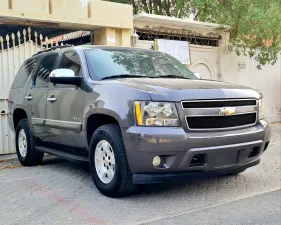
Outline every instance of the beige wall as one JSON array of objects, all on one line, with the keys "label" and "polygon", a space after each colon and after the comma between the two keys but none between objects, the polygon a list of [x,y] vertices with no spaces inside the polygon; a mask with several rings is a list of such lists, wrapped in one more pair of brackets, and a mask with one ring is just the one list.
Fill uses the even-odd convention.
[{"label": "beige wall", "polygon": [[190,52],[191,64],[189,67],[192,72],[196,72],[199,73],[200,77],[203,79],[214,79],[214,80],[218,79],[218,47],[205,46],[197,45],[190,45]]},{"label": "beige wall", "polygon": [[101,27],[106,27],[130,29],[133,27],[133,13],[132,6],[128,5],[109,2],[98,0],[91,0],[89,4],[85,6],[81,5],[80,0],[52,0],[49,5],[49,0],[12,0],[12,9],[9,9],[8,4],[9,0],[0,0],[0,16],[4,18],[9,23],[15,23],[15,22],[24,24],[24,21],[30,20],[33,23],[41,24],[39,23],[49,22],[48,26],[56,26],[68,28],[70,29],[89,30]]},{"label": "beige wall", "polygon": [[[220,48],[216,47],[197,45],[192,45],[191,43],[190,48],[190,53],[191,65],[187,65],[192,72],[196,72],[200,74],[201,78],[206,79],[218,79],[218,74],[219,66],[218,62],[219,56],[219,49]],[[153,41],[148,41],[140,40],[137,45],[136,47],[138,48],[151,49],[151,46],[155,46]]]},{"label": "beige wall", "polygon": [[[93,31],[97,30],[97,38],[99,43],[113,45],[130,46],[131,31],[133,27],[133,10],[131,5],[122,4],[98,0],[89,0],[88,4],[82,4],[80,0],[0,0],[0,16],[4,24],[19,25],[26,25],[43,26],[59,28],[64,28],[76,30],[88,30]],[[103,40],[100,38],[106,38]]]},{"label": "beige wall", "polygon": [[9,8],[8,0],[0,0],[0,17],[3,17],[6,24],[30,25],[30,23],[34,25],[52,27],[58,27],[76,30],[86,30],[95,31],[95,42],[98,44],[118,46],[130,46],[130,38],[133,25],[133,11],[132,6],[129,5],[103,1],[99,0],[90,0],[88,4],[82,5],[80,0],[12,0],[12,3]]},{"label": "beige wall", "polygon": [[131,43],[130,39],[131,35],[131,29],[123,29],[105,28],[101,28],[94,31],[94,41],[95,45],[100,45],[117,46],[121,46],[130,47]]},{"label": "beige wall", "polygon": [[[281,121],[281,60],[280,53],[276,65],[267,65],[261,68],[263,69],[258,71],[257,66],[258,65],[257,61],[248,57],[238,56],[233,52],[229,54],[229,66],[230,70],[229,77],[228,81],[244,85],[249,86],[256,89],[261,91],[264,97],[265,106],[266,114],[270,117],[272,121]],[[238,64],[245,63],[246,68],[238,70]]]},{"label": "beige wall", "polygon": [[[233,51],[228,51],[229,39],[229,33],[222,33],[222,39],[220,43],[220,57],[219,62],[222,76],[221,79],[222,80],[243,85],[251,87],[258,90],[263,94],[265,102],[265,108],[267,116],[274,122],[277,121],[281,121],[281,57],[280,53],[276,64],[263,66],[261,70],[257,69],[258,62],[253,58],[243,56],[239,56]],[[239,69],[239,65],[242,63],[246,64],[245,65],[245,69]]]}]

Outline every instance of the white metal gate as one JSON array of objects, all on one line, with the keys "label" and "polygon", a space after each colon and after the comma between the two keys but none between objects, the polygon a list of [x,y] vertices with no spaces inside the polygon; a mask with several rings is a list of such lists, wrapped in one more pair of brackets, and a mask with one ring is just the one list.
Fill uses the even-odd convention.
[{"label": "white metal gate", "polygon": [[7,154],[15,152],[14,141],[14,136],[10,129],[8,125],[8,101],[9,91],[15,76],[22,63],[27,59],[37,52],[46,48],[58,45],[58,42],[55,42],[47,37],[43,37],[42,35],[32,31],[30,27],[28,28],[17,32],[17,34],[12,33],[12,34],[5,37],[0,36],[0,154]]}]

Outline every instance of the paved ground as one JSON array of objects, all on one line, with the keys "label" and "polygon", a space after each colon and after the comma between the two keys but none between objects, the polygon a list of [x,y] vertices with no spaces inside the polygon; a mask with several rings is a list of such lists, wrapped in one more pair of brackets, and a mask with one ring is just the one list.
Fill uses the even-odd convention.
[{"label": "paved ground", "polygon": [[265,194],[257,195],[244,199],[216,206],[208,206],[201,209],[188,212],[182,215],[176,216],[169,218],[161,219],[147,224],[150,225],[185,225],[189,224],[196,225],[216,225],[220,224],[233,225],[243,225],[247,224],[258,225],[262,225],[266,224],[273,225],[281,225],[281,190],[277,191],[271,192]]},{"label": "paved ground", "polygon": [[[273,207],[272,212],[279,206],[273,201],[280,201],[280,195],[271,194],[259,200],[263,207],[258,207],[259,201],[254,199],[265,194],[276,190],[280,190],[281,186],[281,124],[274,124],[273,129],[273,137],[269,148],[262,157],[262,162],[258,166],[249,169],[240,175],[198,180],[192,181],[184,185],[156,185],[143,186],[132,196],[120,199],[107,198],[98,192],[93,183],[89,172],[81,166],[62,160],[50,157],[44,160],[44,165],[30,168],[20,166],[16,160],[9,160],[0,163],[0,224],[6,225],[11,224],[25,224],[29,225],[50,224],[166,224],[164,218],[169,218],[167,224],[187,224],[191,222],[198,222],[201,217],[200,212],[211,220],[202,219],[202,224],[248,224],[262,224],[252,220],[243,221],[247,218],[241,215],[237,220],[230,222],[228,216],[224,216],[223,213],[230,213],[230,217],[235,217],[234,209],[239,209],[242,213],[240,206],[247,209],[245,201],[249,201],[249,213],[257,214],[269,205]],[[273,218],[273,224],[277,221]],[[211,217],[215,213],[216,217]],[[218,218],[217,223],[214,218]]]}]

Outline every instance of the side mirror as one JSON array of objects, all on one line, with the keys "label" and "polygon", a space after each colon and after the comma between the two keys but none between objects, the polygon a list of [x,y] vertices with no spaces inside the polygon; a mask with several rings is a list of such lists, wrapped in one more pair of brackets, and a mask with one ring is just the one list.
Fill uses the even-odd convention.
[{"label": "side mirror", "polygon": [[76,85],[80,85],[82,80],[82,77],[80,76],[75,76],[75,72],[69,69],[56,69],[51,72],[49,76],[51,82],[55,84],[65,84]]}]

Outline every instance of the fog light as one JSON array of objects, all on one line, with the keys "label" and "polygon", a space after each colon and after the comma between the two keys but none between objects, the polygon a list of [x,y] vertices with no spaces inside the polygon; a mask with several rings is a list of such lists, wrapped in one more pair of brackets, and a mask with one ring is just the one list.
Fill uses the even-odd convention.
[{"label": "fog light", "polygon": [[153,166],[157,167],[158,166],[161,164],[161,157],[159,156],[155,156],[153,159],[153,163],[152,161],[153,165]]}]

